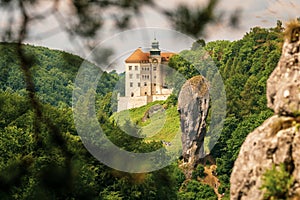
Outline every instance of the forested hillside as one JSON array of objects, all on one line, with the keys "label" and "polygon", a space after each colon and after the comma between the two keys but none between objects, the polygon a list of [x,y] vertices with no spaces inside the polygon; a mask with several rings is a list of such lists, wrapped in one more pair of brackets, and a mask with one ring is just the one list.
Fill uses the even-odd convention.
[{"label": "forested hillside", "polygon": [[[38,113],[29,102],[26,91],[23,72],[20,67],[15,44],[1,43],[0,48],[0,137],[0,199],[132,199],[216,199],[213,189],[200,181],[206,175],[196,170],[193,181],[186,181],[176,161],[170,166],[155,172],[140,174],[131,174],[117,171],[102,164],[90,155],[83,146],[75,129],[72,113],[71,102],[74,78],[83,60],[76,56],[64,52],[51,50],[41,47],[23,46],[25,53],[31,60],[31,70],[34,80],[36,94],[41,104],[42,113]],[[247,134],[269,117],[272,113],[266,106],[266,80],[279,61],[282,38],[282,28],[279,24],[276,28],[268,29],[255,27],[240,40],[236,41],[216,41],[207,43],[203,49],[211,56],[224,81],[227,100],[218,104],[227,104],[227,112],[220,138],[210,153],[216,161],[217,169],[216,173],[221,182],[219,189],[219,194],[226,193],[224,199],[228,198],[229,190],[229,177],[240,147]],[[117,145],[127,150],[138,152],[149,152],[161,147],[161,143],[156,141],[137,139],[126,134],[109,119],[112,115],[114,110],[111,100],[112,92],[119,79],[117,72],[104,73],[97,87],[96,106],[98,119],[109,138]],[[174,68],[186,78],[199,74],[199,70],[194,68],[203,68],[202,73],[214,80],[214,71],[207,67],[209,63],[200,61],[195,63],[199,66],[192,65],[180,56],[174,56],[170,62],[170,67]],[[171,117],[175,120],[176,95],[180,88],[178,83],[172,96],[165,102],[160,102],[169,112]],[[195,43],[192,49],[182,52],[183,56],[196,60],[203,58],[205,52]],[[160,134],[159,138],[169,138]],[[212,134],[210,140],[214,139]],[[140,112],[135,108],[136,113]],[[136,119],[136,123],[141,123]]]},{"label": "forested hillside", "polygon": [[[175,165],[166,168],[149,174],[132,174],[120,172],[107,167],[91,156],[83,146],[75,128],[71,105],[71,100],[75,76],[83,60],[76,56],[64,52],[50,50],[46,48],[23,45],[22,49],[32,62],[30,70],[34,79],[35,89],[39,104],[32,104],[28,98],[25,87],[24,76],[20,66],[16,44],[2,44],[0,46],[0,71],[1,76],[0,105],[0,192],[1,199],[175,199],[179,186],[178,181],[183,182],[181,173]],[[97,88],[96,105],[98,112],[97,116],[105,132],[112,142],[129,151],[143,152],[150,151],[162,147],[160,143],[147,143],[123,133],[121,129],[109,122],[108,118],[111,113],[110,98],[114,87],[120,77],[114,72],[107,73],[103,72]]]},{"label": "forested hillside", "polygon": [[277,28],[268,29],[255,27],[240,40],[232,42],[222,41],[210,42],[204,47],[211,55],[217,65],[224,80],[226,90],[227,102],[227,114],[222,132],[217,144],[213,149],[211,153],[216,160],[218,177],[221,181],[220,193],[223,193],[225,189],[229,189],[229,180],[234,161],[237,157],[240,147],[248,133],[261,124],[266,119],[272,115],[272,111],[267,108],[266,93],[266,81],[273,70],[276,66],[281,54],[281,48],[283,37],[283,29],[278,22]]},{"label": "forested hillside", "polygon": [[[219,188],[220,195],[225,192],[227,197],[230,188],[229,179],[234,162],[237,157],[240,147],[248,134],[255,128],[259,126],[264,120],[271,116],[273,112],[267,108],[266,93],[266,82],[269,76],[275,68],[280,57],[283,38],[283,28],[278,20],[277,27],[268,29],[257,27],[252,28],[241,40],[231,42],[229,41],[215,41],[207,43],[203,48],[199,47],[199,43],[203,46],[203,41],[199,40],[199,42],[194,44],[191,50],[181,52],[181,54],[172,58],[169,65],[181,73],[187,78],[200,74],[204,75],[212,84],[212,90],[218,90],[218,86],[215,81],[214,76],[215,72],[209,59],[206,59],[205,53],[208,52],[221,75],[225,86],[226,94],[226,102],[216,102],[221,107],[223,103],[227,105],[227,110],[223,128],[216,144],[210,153],[216,161],[218,178],[220,179],[221,185]],[[173,104],[176,105],[176,94],[182,83],[181,79],[175,88],[175,93],[172,97]],[[209,135],[208,143],[214,143],[215,135]]]}]

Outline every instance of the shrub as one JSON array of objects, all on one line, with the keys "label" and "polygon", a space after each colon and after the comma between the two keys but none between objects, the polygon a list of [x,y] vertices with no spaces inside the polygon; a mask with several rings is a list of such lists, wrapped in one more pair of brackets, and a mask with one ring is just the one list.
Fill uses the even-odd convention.
[{"label": "shrub", "polygon": [[197,177],[204,178],[206,175],[205,170],[203,165],[199,164],[199,166],[198,164],[196,168],[192,173],[192,177],[193,179],[197,179]]},{"label": "shrub", "polygon": [[263,175],[262,179],[263,183],[261,188],[259,189],[263,189],[265,190],[264,197],[266,199],[287,199],[289,189],[290,189],[294,181],[293,178],[286,169],[285,165],[284,164],[280,164],[277,168],[274,164],[271,169],[267,170]]}]

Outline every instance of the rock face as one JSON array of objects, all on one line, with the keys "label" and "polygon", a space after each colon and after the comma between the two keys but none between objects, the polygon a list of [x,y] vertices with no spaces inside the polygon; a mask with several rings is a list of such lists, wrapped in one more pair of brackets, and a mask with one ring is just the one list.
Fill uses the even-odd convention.
[{"label": "rock face", "polygon": [[[283,47],[282,55],[277,67],[275,69],[269,78],[267,82],[267,92],[268,106],[274,110],[276,114],[293,116],[299,114],[300,106],[300,90],[299,92],[300,84],[300,41],[299,36],[300,32],[300,28],[296,26],[295,30],[291,30],[290,37],[286,38]],[[294,34],[298,34],[298,41],[296,37],[292,43],[291,40]]]},{"label": "rock face", "polygon": [[192,78],[186,81],[186,83],[182,86],[181,91],[178,98],[178,110],[180,114],[182,137],[183,154],[184,162],[189,164],[189,166],[193,167],[197,164],[200,159],[204,157],[204,149],[203,145],[204,139],[206,132],[206,124],[205,120],[207,116],[208,111],[209,99],[209,94],[208,83],[205,78],[199,75]]},{"label": "rock face", "polygon": [[147,110],[142,119],[142,122],[144,122],[148,119],[152,117],[154,114],[159,113],[163,114],[163,113],[165,110],[162,106],[157,104],[157,105],[152,106]]},{"label": "rock face", "polygon": [[[264,190],[259,189],[262,185],[261,177],[267,169],[271,169],[273,164],[278,165],[285,163],[289,171],[294,177],[297,182],[300,183],[300,133],[294,124],[300,122],[296,118],[290,117],[285,117],[273,116],[267,120],[259,127],[247,136],[246,140],[242,146],[231,175],[231,199],[263,199]],[[295,183],[290,192],[300,194],[300,185]]]},{"label": "rock face", "polygon": [[262,177],[266,170],[271,169],[273,165],[278,166],[282,163],[286,165],[287,170],[294,179],[294,182],[287,195],[291,198],[299,199],[300,195],[300,121],[299,113],[300,113],[300,50],[300,24],[297,22],[292,22],[287,28],[285,41],[283,46],[282,55],[277,66],[267,81],[267,91],[268,107],[274,110],[276,115],[268,119],[259,127],[247,136],[246,140],[242,146],[232,172],[230,181],[231,183],[231,199],[263,199],[265,191],[261,189],[262,183]]}]

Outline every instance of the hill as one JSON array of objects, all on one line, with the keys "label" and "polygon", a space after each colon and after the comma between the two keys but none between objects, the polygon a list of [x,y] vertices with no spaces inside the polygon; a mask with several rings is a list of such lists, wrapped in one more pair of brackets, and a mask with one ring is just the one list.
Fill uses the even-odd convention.
[{"label": "hill", "polygon": [[[1,58],[0,63],[1,81],[0,98],[0,193],[1,199],[148,199],[176,199],[177,183],[176,177],[181,177],[180,171],[173,165],[152,173],[144,174],[130,174],[109,168],[91,156],[82,144],[75,128],[71,104],[71,99],[74,79],[82,61],[79,57],[64,52],[52,50],[46,48],[27,45],[21,46],[25,53],[30,59],[30,71],[33,75],[35,86],[35,93],[37,97],[37,104],[30,103],[26,90],[23,72],[20,67],[20,60],[16,53],[16,44],[10,44],[0,43],[0,54]],[[108,118],[111,111],[109,98],[119,76],[114,72],[108,73],[104,72],[103,76],[98,85],[96,98],[97,116],[108,138],[121,148],[129,151],[142,152],[153,151],[161,147],[161,143],[151,142],[145,142],[127,135],[117,126],[109,122]]]},{"label": "hill", "polygon": [[222,194],[225,190],[228,197],[229,189],[229,178],[232,171],[233,165],[241,146],[247,135],[251,131],[274,113],[267,107],[266,92],[266,81],[276,66],[281,54],[281,49],[283,38],[283,27],[277,27],[268,29],[257,27],[252,28],[241,40],[231,42],[225,41],[216,41],[207,44],[205,48],[210,54],[217,65],[224,80],[227,99],[227,113],[222,131],[217,143],[210,154],[216,159],[217,167],[217,173],[222,185],[219,189]]},{"label": "hill", "polygon": [[[247,135],[250,132],[274,113],[266,106],[266,82],[269,76],[276,66],[281,54],[281,48],[283,37],[282,27],[266,28],[254,27],[240,40],[231,42],[229,41],[215,41],[207,43],[203,48],[195,48],[181,52],[181,55],[175,56],[170,60],[170,66],[185,76],[186,80],[200,73],[207,77],[212,76],[208,79],[214,80],[213,76],[214,72],[202,61],[197,61],[206,54],[203,52],[208,52],[221,75],[224,82],[227,101],[218,103],[227,105],[227,111],[222,130],[219,139],[213,134],[206,138],[206,145],[208,146],[216,140],[218,141],[210,153],[215,160],[217,167],[217,173],[220,180],[219,194],[225,193],[225,199],[229,197],[229,190],[230,186],[229,181],[234,162]],[[130,115],[134,123],[143,126],[142,118],[151,105],[135,109],[129,111]],[[168,99],[169,103],[176,105],[177,101],[176,97],[183,82],[178,79],[172,98]],[[159,140],[165,140],[169,142],[171,134],[163,129],[155,136]],[[123,112],[113,115],[122,121],[122,116],[126,114]],[[175,117],[175,127],[179,117]],[[150,122],[155,124],[155,117]],[[166,126],[171,126],[167,121]],[[165,103],[161,102],[158,104],[162,105]],[[175,110],[170,112],[176,114]],[[189,58],[189,61],[182,58]],[[218,90],[218,86],[213,88]],[[210,119],[208,116],[208,125]],[[166,112],[170,109],[169,107]]]},{"label": "hill", "polygon": [[[163,101],[157,101],[148,104],[144,106],[137,108],[131,109],[128,111],[122,111],[111,116],[111,120],[118,124],[121,127],[123,127],[128,119],[128,117],[131,121],[132,126],[136,125],[138,130],[140,134],[145,136],[147,141],[163,141],[170,142],[176,135],[180,129],[180,121],[178,112],[176,107],[172,106],[164,110],[167,106],[167,104]],[[149,116],[149,111],[153,106],[157,106],[163,110],[159,110],[155,112]]]},{"label": "hill", "polygon": [[[39,100],[41,109],[37,110],[29,101],[19,59],[16,53],[16,44],[0,43],[0,150],[1,154],[0,163],[0,197],[6,199],[129,199],[216,199],[213,189],[195,179],[186,181],[176,162],[165,168],[151,173],[131,174],[117,171],[106,166],[92,157],[82,144],[75,128],[72,115],[71,100],[74,80],[79,67],[83,60],[77,56],[72,55],[65,52],[50,50],[46,48],[23,45],[24,52],[31,60],[30,70],[33,75],[35,86],[35,92]],[[202,49],[196,45],[190,50],[183,51],[184,56],[196,62],[191,63],[175,55],[170,61],[170,67],[174,68],[187,79],[199,74],[198,68],[202,69],[201,73],[213,81],[215,71],[208,68],[209,64],[200,59],[208,52],[224,81],[227,101],[216,101],[220,105],[226,104],[227,110],[221,134],[219,138],[213,132],[207,142],[207,147],[217,140],[216,144],[210,153],[217,165],[216,174],[221,183],[218,189],[220,194],[225,193],[225,200],[229,195],[229,177],[241,146],[247,134],[273,114],[266,106],[266,80],[275,67],[280,57],[282,38],[282,27],[267,28],[253,27],[240,41],[216,41],[207,43]],[[141,135],[154,135],[146,140],[128,135],[122,128],[122,124],[127,123],[125,117],[128,113],[124,112],[113,114],[114,102],[110,99],[114,95],[113,90],[119,79],[118,75],[114,72],[108,73],[104,72],[97,89],[96,102],[97,118],[109,139],[115,144],[125,150],[137,152],[150,152],[165,146],[160,141],[170,141],[179,127],[179,120],[176,105],[178,92],[183,82],[179,79],[172,96],[165,102],[157,102],[143,107],[130,110],[129,114],[133,122],[129,124],[129,128],[143,127]],[[167,109],[164,111],[166,123],[159,129],[153,131],[162,120],[162,115],[148,111],[155,103]],[[211,119],[209,112],[208,119],[208,125]],[[216,93],[219,87],[214,87]]]},{"label": "hill", "polygon": [[[66,52],[55,50],[51,50],[44,47],[37,47],[29,45],[22,45],[22,50],[30,63],[30,71],[32,75],[35,88],[34,88],[37,95],[42,102],[57,106],[62,103],[71,106],[71,101],[73,89],[73,82],[80,67],[84,60],[78,56]],[[25,90],[26,86],[23,72],[20,66],[20,62],[19,55],[17,51],[18,47],[17,44],[11,43],[0,43],[0,89],[4,91],[8,90],[9,91],[17,92],[18,94],[25,95],[26,91]],[[110,73],[103,72],[98,84],[97,93],[103,96],[113,90],[114,86],[118,80],[118,75],[114,71]],[[94,64],[90,63],[88,64],[92,65]]]}]

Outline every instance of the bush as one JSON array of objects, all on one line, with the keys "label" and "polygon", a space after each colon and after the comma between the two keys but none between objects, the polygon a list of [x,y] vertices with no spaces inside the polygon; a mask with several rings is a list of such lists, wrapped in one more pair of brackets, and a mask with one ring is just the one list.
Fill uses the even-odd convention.
[{"label": "bush", "polygon": [[216,194],[214,192],[213,187],[212,189],[209,185],[203,184],[197,181],[193,180],[190,180],[184,187],[183,185],[182,192],[181,190],[178,194],[178,198],[176,199],[183,200],[216,200],[217,198]]},{"label": "bush", "polygon": [[197,179],[197,177],[204,178],[206,176],[205,169],[203,165],[199,164],[199,166],[198,164],[196,168],[192,173],[192,177],[193,179]]},{"label": "bush", "polygon": [[273,164],[272,169],[266,171],[263,175],[262,179],[263,183],[261,188],[259,189],[264,189],[265,191],[264,198],[267,199],[287,199],[288,195],[288,192],[292,185],[294,181],[293,178],[286,169],[286,168],[284,164],[280,164],[279,168],[274,165]]}]

